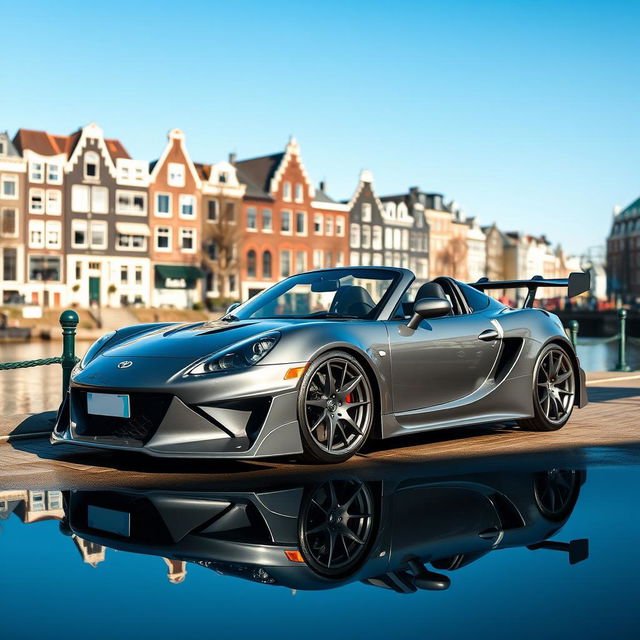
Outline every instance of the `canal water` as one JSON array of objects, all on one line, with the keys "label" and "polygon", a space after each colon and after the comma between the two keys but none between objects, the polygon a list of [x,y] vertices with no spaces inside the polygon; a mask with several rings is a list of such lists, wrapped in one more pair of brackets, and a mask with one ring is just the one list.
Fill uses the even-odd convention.
[{"label": "canal water", "polygon": [[[61,395],[61,369],[59,365],[7,371],[0,371],[0,415],[36,412],[57,409]],[[585,338],[578,350],[583,368],[587,371],[596,371],[613,370],[617,363],[617,343],[602,344],[598,339]],[[27,360],[59,356],[61,351],[61,343],[55,341],[47,342],[36,341],[22,344],[0,344],[0,362]],[[627,360],[634,370],[640,368],[640,349],[633,345],[627,345]],[[91,343],[78,343],[77,348],[78,355],[82,355]]]},{"label": "canal water", "polygon": [[[220,485],[140,492],[117,487],[110,490],[0,490],[0,585],[5,611],[1,632],[5,638],[127,639],[132,638],[278,638],[282,639],[373,638],[636,638],[640,620],[638,576],[640,572],[640,513],[637,494],[640,478],[637,450],[625,453],[626,463],[608,463],[604,450],[564,453],[564,459],[522,457],[506,463],[497,458],[476,468],[391,465],[371,478],[357,471],[339,477],[334,469],[296,483],[255,480],[253,485],[227,491]],[[345,527],[338,523],[331,508],[333,492],[338,505],[352,499]],[[336,542],[329,562],[332,537]]]}]

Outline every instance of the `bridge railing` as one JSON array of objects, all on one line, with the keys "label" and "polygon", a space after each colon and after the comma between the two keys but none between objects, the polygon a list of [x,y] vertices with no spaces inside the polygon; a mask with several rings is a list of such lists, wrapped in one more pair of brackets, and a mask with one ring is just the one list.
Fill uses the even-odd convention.
[{"label": "bridge railing", "polygon": [[60,316],[59,322],[61,326],[63,339],[63,346],[61,356],[32,360],[0,363],[0,370],[9,370],[41,366],[46,366],[56,364],[60,364],[62,368],[62,397],[68,390],[71,373],[78,360],[75,353],[75,343],[76,331],[79,320],[78,314],[72,310],[65,310]]}]

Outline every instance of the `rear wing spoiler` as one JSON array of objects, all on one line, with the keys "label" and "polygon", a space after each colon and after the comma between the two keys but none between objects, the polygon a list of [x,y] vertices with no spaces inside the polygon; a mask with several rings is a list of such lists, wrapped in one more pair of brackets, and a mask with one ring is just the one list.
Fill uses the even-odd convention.
[{"label": "rear wing spoiler", "polygon": [[493,289],[528,288],[528,293],[524,303],[524,308],[532,308],[538,288],[543,287],[568,287],[568,297],[574,297],[583,293],[589,291],[591,285],[590,280],[590,274],[585,272],[572,272],[568,278],[556,279],[545,279],[541,276],[537,275],[529,280],[516,280],[492,281],[485,277],[480,279],[474,283],[470,283],[471,286],[481,291]]}]

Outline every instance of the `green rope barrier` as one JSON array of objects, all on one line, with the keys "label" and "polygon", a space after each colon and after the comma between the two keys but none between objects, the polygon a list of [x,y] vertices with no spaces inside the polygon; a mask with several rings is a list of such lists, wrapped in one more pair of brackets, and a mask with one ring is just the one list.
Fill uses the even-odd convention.
[{"label": "green rope barrier", "polygon": [[35,360],[14,362],[0,363],[0,370],[8,370],[32,367],[49,365],[62,363],[62,357],[53,357],[51,358],[41,359]]}]

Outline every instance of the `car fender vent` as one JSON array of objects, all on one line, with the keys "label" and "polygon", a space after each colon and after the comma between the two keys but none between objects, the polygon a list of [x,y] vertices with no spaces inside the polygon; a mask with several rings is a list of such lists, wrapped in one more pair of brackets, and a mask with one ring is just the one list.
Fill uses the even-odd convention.
[{"label": "car fender vent", "polygon": [[495,371],[495,380],[497,384],[502,381],[510,371],[517,360],[522,349],[524,342],[523,338],[502,338],[502,349]]}]

